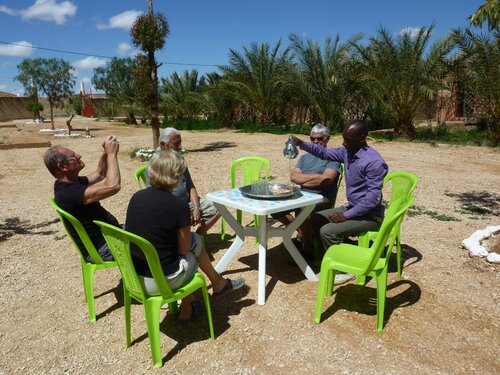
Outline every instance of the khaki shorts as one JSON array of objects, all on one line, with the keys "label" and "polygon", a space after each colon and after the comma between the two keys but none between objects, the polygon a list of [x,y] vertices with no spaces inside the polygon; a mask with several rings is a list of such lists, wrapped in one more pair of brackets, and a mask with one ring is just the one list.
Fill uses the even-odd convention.
[{"label": "khaki shorts", "polygon": [[[217,210],[214,205],[212,201],[209,200],[204,198],[200,198],[200,208],[201,214],[202,219],[207,220],[213,217],[217,214]],[[189,206],[191,211],[194,211],[194,207],[192,203],[190,202],[189,201]]]},{"label": "khaki shorts", "polygon": [[[190,252],[185,256],[181,256],[179,262],[179,269],[174,273],[165,277],[170,287],[173,290],[177,289],[189,282],[198,268],[197,258],[201,255],[202,247],[202,237],[196,233],[191,232],[191,245]],[[152,295],[156,295],[160,294],[156,283],[153,278],[138,276],[148,294]]]}]

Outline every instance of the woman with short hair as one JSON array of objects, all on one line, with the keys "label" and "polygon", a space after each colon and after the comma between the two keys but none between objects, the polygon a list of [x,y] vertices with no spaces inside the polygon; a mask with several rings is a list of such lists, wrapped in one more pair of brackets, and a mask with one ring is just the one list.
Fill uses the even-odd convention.
[{"label": "woman with short hair", "polygon": [[[176,289],[188,283],[192,278],[198,267],[205,273],[211,282],[214,296],[220,296],[242,287],[245,283],[243,278],[232,280],[223,278],[213,267],[199,235],[191,232],[190,212],[188,203],[173,195],[172,191],[181,179],[187,165],[181,154],[168,150],[161,150],[154,155],[149,164],[149,175],[151,186],[135,193],[131,199],[128,206],[125,226],[126,230],[145,238],[155,246],[165,275],[171,289]],[[131,251],[136,271],[140,275],[147,292],[151,294],[158,293],[158,288],[151,274],[145,257],[141,250],[131,245]],[[194,297],[191,295],[184,298],[181,305],[179,319],[183,321],[189,321],[193,315],[193,309],[196,305],[194,301]]]}]

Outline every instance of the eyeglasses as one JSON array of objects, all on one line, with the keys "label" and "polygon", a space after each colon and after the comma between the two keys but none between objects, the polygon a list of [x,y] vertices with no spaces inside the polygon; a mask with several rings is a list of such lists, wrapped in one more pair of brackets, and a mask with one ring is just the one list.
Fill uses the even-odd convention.
[{"label": "eyeglasses", "polygon": [[319,137],[315,137],[311,136],[310,138],[311,142],[314,142],[315,140],[319,141],[323,141],[324,139],[324,137],[323,136]]},{"label": "eyeglasses", "polygon": [[77,160],[81,158],[78,154],[78,157],[76,154],[75,156],[71,156],[66,158],[65,161],[66,162],[68,162],[72,160]]}]

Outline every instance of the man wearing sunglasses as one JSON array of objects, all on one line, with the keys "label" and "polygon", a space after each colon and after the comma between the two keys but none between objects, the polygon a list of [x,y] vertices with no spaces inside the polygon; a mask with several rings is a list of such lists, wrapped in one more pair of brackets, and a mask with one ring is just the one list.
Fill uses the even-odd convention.
[{"label": "man wearing sunglasses", "polygon": [[[345,237],[356,236],[362,232],[378,230],[383,219],[384,213],[384,208],[382,204],[382,190],[384,178],[388,171],[388,167],[381,155],[366,143],[366,138],[368,134],[368,128],[364,122],[356,120],[346,125],[343,131],[343,147],[337,148],[329,148],[321,147],[313,143],[305,142],[295,137],[296,144],[302,149],[325,160],[332,160],[342,162],[344,166],[347,199],[347,203],[345,207],[332,208],[314,213],[310,218],[313,234],[323,247],[323,254],[331,245],[340,243]],[[335,284],[340,284],[351,280],[355,276],[350,274],[336,274]]]},{"label": "man wearing sunglasses", "polygon": [[[299,158],[295,168],[291,173],[290,180],[294,183],[301,186],[301,189],[310,192],[319,194],[323,196],[323,202],[316,205],[314,212],[333,207],[336,199],[338,181],[341,171],[340,163],[336,161],[322,159],[307,152]],[[301,251],[306,258],[312,257],[313,241],[312,231],[309,220],[307,218],[298,230],[299,234],[294,242]],[[313,144],[321,147],[326,148],[330,137],[329,129],[322,124],[316,124],[311,130],[310,135],[310,139]],[[291,212],[286,212],[271,215],[276,219],[285,224],[287,224],[295,219]]]},{"label": "man wearing sunglasses", "polygon": [[[53,146],[44,153],[44,162],[48,170],[56,179],[54,186],[54,198],[57,205],[77,218],[82,224],[102,259],[106,261],[113,258],[98,226],[94,224],[92,220],[100,220],[115,225],[119,225],[117,219],[100,205],[100,201],[119,193],[121,186],[121,180],[118,159],[119,144],[115,136],[108,136],[102,144],[103,151],[95,171],[86,176],[78,175],[86,164],[82,161],[81,156],[68,148],[61,146]],[[83,254],[86,254],[88,261],[93,261],[75,232],[73,236]]]}]

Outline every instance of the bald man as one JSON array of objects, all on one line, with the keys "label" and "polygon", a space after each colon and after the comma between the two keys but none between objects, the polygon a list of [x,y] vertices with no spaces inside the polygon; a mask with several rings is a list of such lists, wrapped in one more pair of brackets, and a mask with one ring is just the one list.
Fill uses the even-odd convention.
[{"label": "bald man", "polygon": [[[332,245],[340,243],[344,237],[355,236],[366,231],[375,231],[379,229],[384,216],[384,208],[382,204],[382,193],[383,181],[388,171],[388,167],[381,155],[367,144],[366,139],[369,130],[364,122],[356,120],[346,125],[343,131],[343,147],[337,148],[326,148],[295,138],[298,146],[302,149],[320,158],[344,163],[344,169],[347,199],[347,206],[328,209],[313,214],[310,219],[314,235],[318,244],[321,244],[323,253]],[[336,274],[335,283],[339,284],[350,280],[355,276],[348,274]]]}]

